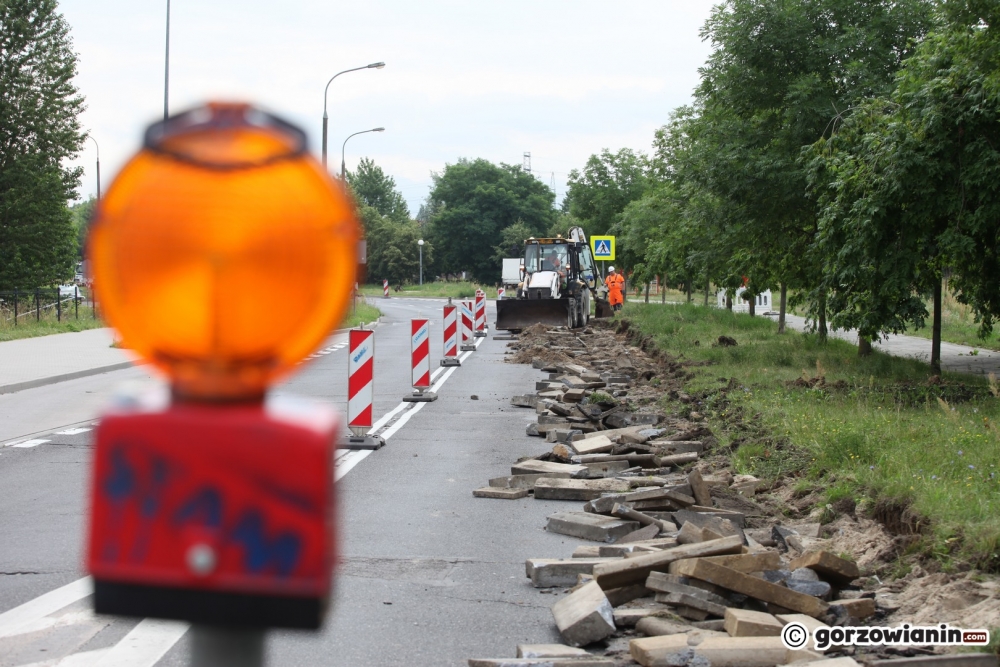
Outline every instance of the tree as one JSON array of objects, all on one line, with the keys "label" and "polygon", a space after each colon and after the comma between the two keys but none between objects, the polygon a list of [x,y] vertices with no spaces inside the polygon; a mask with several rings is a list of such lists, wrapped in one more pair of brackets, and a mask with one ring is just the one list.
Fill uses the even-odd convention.
[{"label": "tree", "polygon": [[405,222],[410,219],[409,210],[404,198],[396,188],[395,180],[388,175],[369,158],[362,158],[356,171],[347,171],[346,180],[359,204],[374,208],[380,215],[388,217],[398,222]]},{"label": "tree", "polygon": [[908,326],[923,326],[927,311],[921,296],[930,292],[933,298],[931,367],[940,371],[942,279],[946,269],[953,272],[951,284],[959,301],[971,305],[981,324],[980,336],[987,336],[1000,312],[1000,142],[1000,45],[992,6],[955,2],[947,5],[954,22],[925,39],[905,63],[891,96],[861,105],[846,117],[835,135],[812,149],[815,184],[824,207],[820,240],[828,258],[827,278],[837,323],[858,328],[863,339],[905,331]]},{"label": "tree", "polygon": [[[368,277],[375,283],[387,278],[394,286],[417,281],[419,276],[420,251],[417,243],[422,235],[420,227],[416,221],[408,220],[402,223],[381,215],[374,208],[365,206],[361,212],[369,230],[368,261]],[[426,240],[423,249],[423,256],[425,275],[434,258],[433,244]]]},{"label": "tree", "polygon": [[434,213],[429,224],[428,236],[433,240],[437,251],[435,267],[439,273],[470,272],[474,280],[491,283],[499,280],[501,264],[495,250],[504,230],[518,222],[523,223],[532,235],[540,235],[550,228],[555,218],[554,194],[550,188],[517,166],[502,164],[498,166],[482,159],[471,160],[461,159],[455,164],[447,165],[442,174],[434,174],[434,183],[430,196]]},{"label": "tree", "polygon": [[598,155],[591,155],[582,171],[572,170],[568,177],[568,190],[564,204],[575,218],[579,220],[588,236],[608,234],[615,224],[618,216],[629,203],[641,197],[648,187],[646,156],[624,147],[615,154],[605,149]]},{"label": "tree", "polygon": [[531,229],[522,221],[519,220],[502,231],[499,244],[494,248],[496,259],[502,262],[503,258],[522,258],[524,255],[524,242],[533,235]]},{"label": "tree", "polygon": [[68,24],[58,12],[56,0],[4,0],[0,5],[0,286],[8,288],[31,288],[55,282],[72,276],[76,247],[72,218],[65,201],[74,198],[82,170],[61,168],[63,161],[77,155],[84,140],[77,117],[83,108],[83,99],[72,82],[76,72],[76,57],[72,50]]},{"label": "tree", "polygon": [[827,134],[836,115],[861,99],[890,91],[896,71],[931,24],[932,4],[926,0],[818,0],[728,0],[714,10],[702,33],[716,48],[702,72],[703,78],[697,92],[698,108],[703,124],[700,140],[708,143],[706,162],[695,177],[721,201],[730,235],[739,240],[733,260],[750,280],[751,295],[771,283],[800,288],[808,293],[821,337],[826,337],[826,293],[822,276],[822,260],[814,243],[818,229],[817,206],[807,193],[807,170],[801,151]]}]

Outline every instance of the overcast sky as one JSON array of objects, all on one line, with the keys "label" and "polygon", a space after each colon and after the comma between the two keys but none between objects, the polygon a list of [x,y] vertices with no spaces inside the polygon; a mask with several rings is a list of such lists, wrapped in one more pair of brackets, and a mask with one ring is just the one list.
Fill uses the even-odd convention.
[{"label": "overcast sky", "polygon": [[[603,148],[649,150],[654,130],[666,122],[672,108],[688,103],[709,50],[698,34],[713,5],[712,0],[471,2],[380,0],[338,2],[331,0],[172,0],[170,86],[170,107],[173,113],[210,99],[251,100],[304,127],[312,150],[319,155],[324,84],[337,71],[382,60],[387,67],[344,74],[330,86],[330,169],[339,169],[341,145],[347,134],[383,125],[387,132],[354,137],[346,146],[349,170],[367,155],[393,176],[415,215],[431,184],[431,174],[463,157],[518,164],[529,151],[533,173],[548,185],[554,176],[558,198],[563,198],[567,173]],[[104,188],[138,146],[144,126],[162,117],[164,54],[165,0],[61,0],[80,62],[77,84],[87,101],[82,121],[100,144]],[[89,142],[78,162],[86,168],[81,195],[95,194],[94,146]]]}]

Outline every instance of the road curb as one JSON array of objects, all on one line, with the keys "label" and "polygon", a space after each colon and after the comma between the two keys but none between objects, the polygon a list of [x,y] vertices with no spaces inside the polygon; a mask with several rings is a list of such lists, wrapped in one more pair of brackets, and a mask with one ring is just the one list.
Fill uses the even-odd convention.
[{"label": "road curb", "polygon": [[134,366],[134,362],[129,361],[110,365],[78,371],[71,373],[57,375],[24,382],[11,384],[0,386],[0,395],[13,393],[25,390],[49,385],[71,380],[90,376],[125,369]]}]

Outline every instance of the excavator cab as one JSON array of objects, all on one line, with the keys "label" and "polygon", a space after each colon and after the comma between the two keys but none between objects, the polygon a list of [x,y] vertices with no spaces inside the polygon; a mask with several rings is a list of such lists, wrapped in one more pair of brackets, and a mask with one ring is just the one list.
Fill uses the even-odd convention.
[{"label": "excavator cab", "polygon": [[538,323],[575,328],[584,327],[590,319],[591,301],[595,301],[597,317],[608,317],[612,310],[599,290],[598,275],[583,230],[577,227],[571,230],[569,238],[558,237],[541,239],[531,238],[525,241],[522,278],[513,299],[506,298],[497,302],[497,329],[517,331]]}]

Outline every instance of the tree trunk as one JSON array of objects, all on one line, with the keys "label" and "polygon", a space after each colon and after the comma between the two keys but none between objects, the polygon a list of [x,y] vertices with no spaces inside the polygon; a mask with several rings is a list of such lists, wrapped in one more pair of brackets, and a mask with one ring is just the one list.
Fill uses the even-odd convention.
[{"label": "tree trunk", "polygon": [[650,282],[645,283],[645,288],[644,303],[647,304],[649,303],[649,298],[651,286]]},{"label": "tree trunk", "polygon": [[780,288],[780,303],[778,325],[778,333],[782,335],[785,331],[786,321],[787,291],[787,283],[781,283]]},{"label": "tree trunk", "polygon": [[733,303],[732,298],[727,289],[725,304],[726,302],[726,309],[731,312],[732,312],[733,308]]},{"label": "tree trunk", "polygon": [[704,298],[704,305],[706,308],[709,304],[710,278],[707,273],[706,275],[705,281]]},{"label": "tree trunk", "polygon": [[658,278],[658,287],[660,292],[661,300],[661,304],[666,304],[666,287],[663,280],[660,278]]},{"label": "tree trunk", "polygon": [[942,316],[942,286],[943,280],[939,278],[935,285],[934,291],[933,302],[932,346],[930,363],[932,371],[938,375],[941,371],[941,338]]},{"label": "tree trunk", "polygon": [[689,278],[685,283],[685,286],[687,298],[687,302],[688,304],[692,303],[693,297],[692,282]]},{"label": "tree trunk", "polygon": [[[748,312],[751,317],[754,317],[756,313],[755,311],[756,305],[756,296],[752,294],[748,300]],[[743,293],[746,294],[746,292]]]},{"label": "tree trunk", "polygon": [[858,357],[867,357],[871,355],[873,350],[871,338],[859,335],[858,342]]},{"label": "tree trunk", "polygon": [[826,296],[824,291],[820,297],[818,307],[818,332],[820,343],[826,343],[828,338],[828,333],[826,317]]}]

